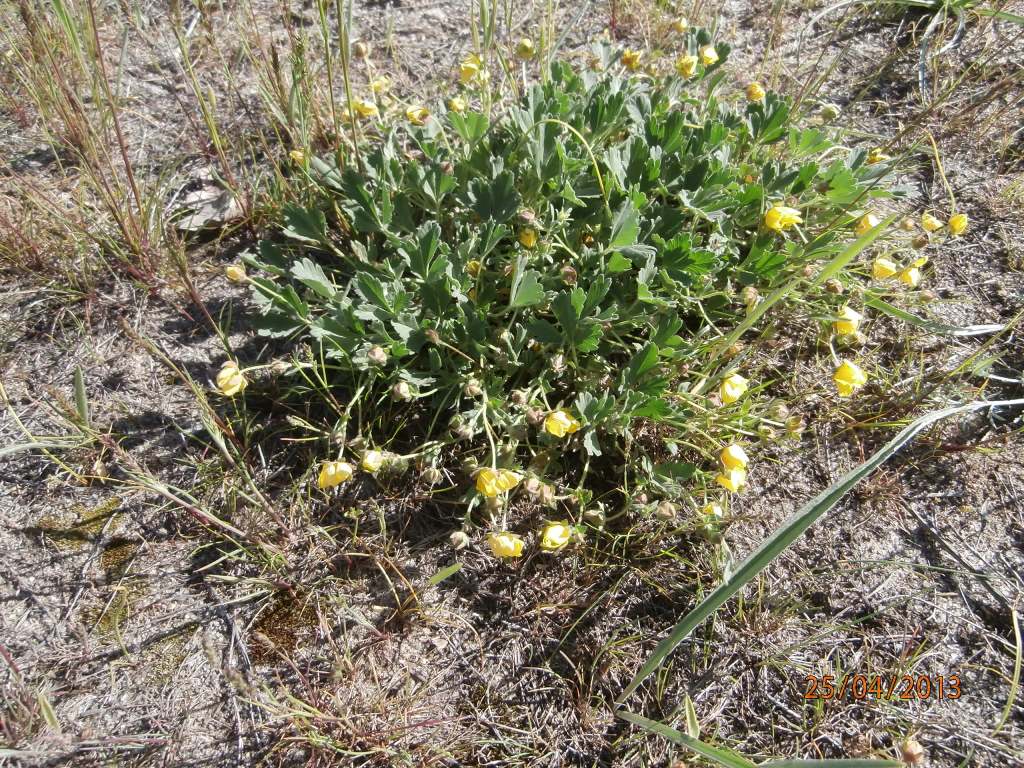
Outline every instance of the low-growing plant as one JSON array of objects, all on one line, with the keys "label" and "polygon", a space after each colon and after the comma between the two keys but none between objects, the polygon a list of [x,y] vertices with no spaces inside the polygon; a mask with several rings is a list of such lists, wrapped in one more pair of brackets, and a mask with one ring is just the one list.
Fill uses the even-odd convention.
[{"label": "low-growing plant", "polygon": [[[518,556],[525,546],[509,503],[524,499],[550,509],[541,548],[559,550],[588,522],[599,526],[607,509],[675,518],[681,500],[717,519],[721,494],[740,491],[747,480],[746,444],[800,429],[752,376],[754,358],[741,337],[770,332],[777,318],[820,326],[823,342],[861,343],[858,283],[874,276],[916,288],[925,259],[902,256],[916,234],[891,227],[871,210],[872,202],[895,194],[883,181],[891,164],[881,152],[846,148],[820,117],[795,115],[788,100],[753,83],[739,94],[728,88],[724,67],[730,48],[701,29],[686,29],[678,59],[648,64],[639,52],[598,47],[584,72],[558,61],[508,109],[475,111],[472,104],[491,103],[487,61],[474,54],[460,68],[464,91],[436,114],[419,105],[377,104],[371,95],[349,119],[360,121],[365,142],[356,158],[291,156],[296,175],[307,179],[311,204],[286,206],[282,231],[229,269],[229,278],[250,282],[260,333],[293,344],[290,362],[227,361],[216,382],[225,395],[241,395],[255,369],[272,371],[279,413],[288,413],[287,427],[318,446],[309,471],[323,490],[342,484],[361,470],[383,479],[416,467],[435,494],[459,494],[466,503],[464,541],[472,525],[486,526],[495,555]],[[838,395],[849,396],[865,385],[867,375],[855,362],[835,358]],[[895,242],[873,267],[856,263],[856,256],[886,232]],[[967,225],[964,217],[941,227],[955,234]]]}]

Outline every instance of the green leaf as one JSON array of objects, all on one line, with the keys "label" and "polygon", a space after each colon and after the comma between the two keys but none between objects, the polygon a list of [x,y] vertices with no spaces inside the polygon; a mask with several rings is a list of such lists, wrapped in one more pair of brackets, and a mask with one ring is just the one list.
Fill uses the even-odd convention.
[{"label": "green leaf", "polygon": [[657,365],[659,350],[657,346],[652,343],[648,343],[638,352],[631,359],[624,373],[624,379],[627,385],[632,385],[639,381],[641,377]]},{"label": "green leaf", "polygon": [[524,308],[542,303],[545,298],[545,293],[539,280],[540,274],[534,270],[528,270],[524,272],[517,272],[511,288],[509,308]]},{"label": "green leaf", "polygon": [[629,270],[633,267],[631,260],[627,258],[620,252],[614,252],[609,259],[606,267],[608,272],[614,274],[624,272]]},{"label": "green leaf", "polygon": [[1004,401],[980,401],[927,414],[914,421],[863,463],[852,470],[797,511],[759,546],[713,591],[683,617],[661,641],[615,702],[621,705],[642,683],[661,666],[678,645],[730,598],[742,589],[777,558],[816,521],[826,514],[860,482],[928,427],[949,416],[988,408],[1024,405],[1024,399]]},{"label": "green leaf", "polygon": [[357,287],[358,292],[365,300],[390,314],[393,310],[392,306],[380,281],[370,273],[365,271],[359,273],[356,279]]},{"label": "green leaf", "polygon": [[639,233],[639,213],[631,199],[627,198],[616,214],[612,224],[611,237],[609,245],[610,250],[617,249],[636,244]]},{"label": "green leaf", "polygon": [[511,173],[503,170],[497,177],[490,181],[478,178],[471,181],[468,188],[467,196],[473,210],[482,219],[501,223],[508,220],[518,211],[521,201],[519,193],[515,190],[514,179]]},{"label": "green leaf", "polygon": [[321,266],[307,257],[293,264],[291,271],[292,276],[319,295],[329,300],[333,299],[337,291],[325,273]]},{"label": "green leaf", "polygon": [[320,244],[326,242],[326,219],[323,211],[315,208],[307,208],[293,204],[287,204],[282,208],[286,225],[284,230],[284,234],[294,239],[310,243]]}]

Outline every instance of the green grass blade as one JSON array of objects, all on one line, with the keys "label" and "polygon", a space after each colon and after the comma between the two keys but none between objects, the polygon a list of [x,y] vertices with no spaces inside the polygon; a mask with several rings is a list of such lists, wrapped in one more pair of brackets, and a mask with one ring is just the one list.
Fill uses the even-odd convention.
[{"label": "green grass blade", "polygon": [[897,307],[875,296],[865,295],[864,305],[877,310],[909,324],[932,333],[954,336],[965,337],[984,335],[1000,332],[1005,329],[1006,325],[992,324],[976,325],[960,327],[951,326],[921,318]]},{"label": "green grass blade", "polygon": [[84,379],[84,374],[80,366],[76,366],[73,379],[75,403],[78,416],[83,426],[87,428],[90,424],[88,402]]},{"label": "green grass blade", "polygon": [[16,444],[0,447],[0,458],[4,458],[11,455],[24,451],[41,450],[59,450],[72,449],[78,447],[80,443],[69,441],[34,441],[24,443]]},{"label": "green grass blade", "polygon": [[731,575],[682,619],[660,643],[616,701],[620,706],[645,679],[658,669],[675,648],[694,630],[778,557],[788,546],[831,509],[862,480],[929,426],[951,415],[992,407],[1024,405],[1024,399],[1003,401],[981,401],[945,409],[924,415],[905,428],[868,460],[851,471],[800,509],[769,537],[737,567]]},{"label": "green grass blade", "polygon": [[435,586],[456,573],[462,569],[462,562],[456,562],[444,568],[435,574],[427,581],[430,586]]},{"label": "green grass blade", "polygon": [[905,764],[896,760],[861,758],[848,758],[846,759],[783,759],[762,763],[758,768],[900,768]]},{"label": "green grass blade", "polygon": [[628,721],[662,737],[678,745],[686,747],[696,752],[702,756],[728,768],[756,768],[755,764],[733,751],[711,745],[682,733],[662,723],[645,718],[630,712],[621,711],[617,713],[619,717]]}]

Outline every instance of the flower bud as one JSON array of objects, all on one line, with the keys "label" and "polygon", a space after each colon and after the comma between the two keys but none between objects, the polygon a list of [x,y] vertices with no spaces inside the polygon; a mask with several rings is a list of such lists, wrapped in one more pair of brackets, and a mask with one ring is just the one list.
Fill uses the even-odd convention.
[{"label": "flower bud", "polygon": [[478,380],[475,379],[471,379],[464,384],[463,392],[466,397],[474,398],[483,394],[483,390]]},{"label": "flower bud", "polygon": [[510,399],[513,404],[519,406],[525,406],[528,401],[528,393],[523,390],[515,390],[510,394]]},{"label": "flower bud", "polygon": [[371,52],[371,48],[369,44],[364,41],[358,41],[353,44],[352,49],[354,57],[358,59],[367,59]]},{"label": "flower bud", "polygon": [[901,221],[899,225],[902,230],[909,232],[915,231],[917,226],[917,222],[911,217],[904,217]]},{"label": "flower bud", "polygon": [[737,341],[726,349],[726,355],[730,357],[736,356],[745,349],[745,344],[741,341]]},{"label": "flower bud", "polygon": [[232,282],[241,282],[245,280],[247,275],[244,264],[230,264],[225,269],[225,275],[228,280]]},{"label": "flower bud", "polygon": [[830,293],[840,295],[844,292],[844,287],[841,281],[835,278],[831,278],[825,282],[824,287]]},{"label": "flower bud", "polygon": [[533,224],[536,220],[536,214],[531,209],[525,208],[518,211],[518,217],[520,222],[526,225]]},{"label": "flower bud", "polygon": [[538,427],[545,421],[546,416],[544,412],[531,408],[526,411],[526,420],[531,426]]},{"label": "flower bud", "polygon": [[914,738],[908,737],[900,746],[902,761],[909,765],[917,765],[923,763],[925,756],[925,751],[922,745]]},{"label": "flower bud", "polygon": [[533,42],[528,38],[521,38],[516,46],[516,53],[517,57],[523,60],[530,60],[535,56],[536,50]]},{"label": "flower bud", "polygon": [[437,345],[440,341],[440,337],[438,333],[435,329],[427,329],[424,334],[427,340],[431,343]]},{"label": "flower bud", "polygon": [[766,424],[760,424],[758,427],[758,433],[762,440],[769,441],[775,440],[777,436],[776,431],[770,426]]},{"label": "flower bud", "polygon": [[938,297],[934,291],[930,290],[922,290],[919,294],[919,298],[924,302],[930,302],[936,300]]},{"label": "flower bud", "polygon": [[793,415],[786,419],[785,424],[786,430],[789,435],[794,436],[801,434],[805,428],[805,422],[801,415]]},{"label": "flower bud", "polygon": [[479,467],[478,459],[473,455],[467,455],[462,460],[460,465],[463,472],[470,475],[476,472]]},{"label": "flower bud", "polygon": [[421,474],[424,481],[430,485],[435,485],[442,481],[443,477],[442,471],[436,467],[432,466],[425,469]]},{"label": "flower bud", "polygon": [[803,267],[802,271],[802,275],[806,278],[811,278],[815,273],[816,266],[812,264],[808,264]]},{"label": "flower bud", "polygon": [[388,353],[384,348],[378,345],[374,345],[367,353],[367,357],[372,364],[384,366],[388,360]]},{"label": "flower bud", "polygon": [[577,281],[577,271],[570,265],[567,264],[562,266],[560,274],[563,282],[567,285],[575,285]]},{"label": "flower bud", "polygon": [[787,405],[783,401],[779,400],[772,403],[772,404],[768,412],[770,418],[775,421],[783,421],[789,417],[790,411]]},{"label": "flower bud", "polygon": [[283,375],[288,373],[291,369],[291,365],[288,361],[282,360],[275,360],[270,366],[269,370],[275,375]]},{"label": "flower bud", "polygon": [[929,245],[930,241],[927,235],[922,234],[915,237],[911,242],[912,247],[917,250],[921,250]]},{"label": "flower bud", "polygon": [[820,115],[823,120],[828,121],[835,120],[841,114],[841,109],[837,104],[827,103],[821,106],[819,112]]},{"label": "flower bud", "polygon": [[470,544],[470,537],[465,531],[457,530],[450,535],[449,540],[452,547],[457,550],[461,550]]},{"label": "flower bud", "polygon": [[391,392],[391,396],[392,400],[397,402],[402,401],[408,401],[412,399],[412,393],[408,383],[401,381],[393,385]]},{"label": "flower bud", "polygon": [[659,503],[655,511],[655,517],[661,520],[666,521],[674,520],[677,516],[678,511],[676,505],[666,500]]},{"label": "flower bud", "polygon": [[599,529],[603,528],[606,522],[606,516],[603,510],[599,508],[584,510],[582,517],[584,522],[592,527]]}]

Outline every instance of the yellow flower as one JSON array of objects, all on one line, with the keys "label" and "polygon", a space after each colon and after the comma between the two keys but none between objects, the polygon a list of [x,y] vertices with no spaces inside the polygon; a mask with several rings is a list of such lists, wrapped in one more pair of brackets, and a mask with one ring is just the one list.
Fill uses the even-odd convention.
[{"label": "yellow flower", "polygon": [[371,101],[359,99],[355,99],[352,104],[354,109],[358,115],[364,118],[375,116],[378,114],[378,109],[375,103]]},{"label": "yellow flower", "polygon": [[910,288],[916,288],[921,279],[921,274],[918,267],[911,265],[900,272],[897,279],[906,286]]},{"label": "yellow flower", "polygon": [[510,490],[520,483],[522,478],[521,474],[508,470],[495,470],[486,468],[478,472],[476,479],[476,489],[485,496],[491,498],[496,497],[498,493]]},{"label": "yellow flower", "polygon": [[855,226],[855,232],[858,236],[862,236],[870,231],[880,223],[880,221],[873,213],[867,213],[858,220]]},{"label": "yellow flower", "polygon": [[926,213],[921,216],[921,222],[924,229],[929,232],[932,232],[942,228],[943,224],[940,220],[931,214]]},{"label": "yellow flower", "polygon": [[536,52],[534,44],[529,38],[521,38],[517,44],[516,49],[516,54],[520,59],[529,60],[533,58]]},{"label": "yellow flower", "polygon": [[225,396],[232,397],[244,390],[248,383],[247,379],[239,368],[236,362],[228,360],[222,366],[216,377],[216,385],[219,391]]},{"label": "yellow flower", "polygon": [[689,27],[688,21],[685,17],[681,17],[672,22],[671,29],[678,34],[682,34],[686,32]]},{"label": "yellow flower", "polygon": [[562,438],[577,431],[581,428],[581,423],[569,413],[564,410],[557,410],[550,413],[546,418],[544,424],[544,430],[558,438]]},{"label": "yellow flower", "polygon": [[899,271],[897,265],[889,259],[882,257],[877,257],[874,261],[872,267],[872,274],[875,279],[885,279],[891,277]]},{"label": "yellow flower", "polygon": [[368,450],[363,456],[361,463],[361,468],[370,473],[375,473],[382,467],[385,461],[385,456],[383,452],[376,450]]},{"label": "yellow flower", "polygon": [[725,516],[722,506],[717,503],[711,502],[706,504],[702,511],[703,515],[712,519],[719,519]]},{"label": "yellow flower", "polygon": [[482,62],[479,56],[475,54],[469,54],[460,64],[459,74],[460,80],[463,84],[467,84],[473,80],[478,78],[482,70]]},{"label": "yellow flower", "polygon": [[871,165],[884,162],[890,159],[890,156],[884,153],[881,148],[875,147],[870,150],[867,157],[867,164]]},{"label": "yellow flower", "polygon": [[700,48],[698,52],[702,63],[707,67],[716,63],[720,59],[714,47],[709,44]]},{"label": "yellow flower", "polygon": [[959,213],[954,215],[949,219],[948,226],[950,233],[954,236],[958,236],[962,234],[967,230],[969,221],[967,214]]},{"label": "yellow flower", "polygon": [[726,470],[739,469],[746,469],[749,460],[747,455],[743,448],[737,444],[731,444],[722,450],[720,454],[720,459],[723,466]]},{"label": "yellow flower", "polygon": [[467,103],[464,98],[457,96],[452,98],[448,102],[448,106],[451,111],[459,113],[465,111],[467,107]]},{"label": "yellow flower", "polygon": [[716,476],[716,482],[724,488],[732,492],[737,493],[745,486],[747,478],[747,473],[745,469],[741,467],[735,467],[737,468],[725,469]]},{"label": "yellow flower", "polygon": [[730,404],[739,400],[748,388],[748,380],[737,373],[732,373],[721,382],[719,393],[724,404]]},{"label": "yellow flower", "polygon": [[758,102],[764,100],[766,93],[761,84],[757,82],[751,82],[746,88],[746,97],[749,102]]},{"label": "yellow flower", "polygon": [[354,471],[351,465],[343,461],[330,461],[325,462],[319,474],[318,481],[318,487],[322,489],[328,489],[348,480],[352,477]]},{"label": "yellow flower", "polygon": [[420,106],[410,106],[406,111],[406,118],[415,125],[423,125],[431,114],[427,108]]},{"label": "yellow flower", "polygon": [[390,89],[391,83],[390,79],[385,76],[381,76],[371,81],[370,84],[371,91],[375,94],[381,94]]},{"label": "yellow flower", "polygon": [[799,210],[778,204],[774,204],[764,215],[764,223],[767,228],[779,232],[781,232],[797,224],[803,223]]},{"label": "yellow flower", "polygon": [[240,282],[245,280],[247,275],[245,268],[243,264],[230,264],[225,269],[225,275],[228,280],[232,282]]},{"label": "yellow flower", "polygon": [[695,75],[698,62],[698,58],[693,55],[682,55],[676,62],[676,71],[684,78],[691,78]]},{"label": "yellow flower", "polygon": [[839,311],[838,318],[833,323],[833,328],[836,334],[841,335],[849,335],[857,332],[863,316],[855,310],[845,304]]},{"label": "yellow flower", "polygon": [[843,361],[835,372],[833,378],[841,397],[848,397],[865,385],[868,379],[867,374],[856,364],[850,361]]},{"label": "yellow flower", "polygon": [[529,249],[533,249],[536,245],[538,241],[538,235],[535,229],[527,227],[519,231],[518,240],[522,246]]},{"label": "yellow flower", "polygon": [[516,534],[508,532],[502,532],[500,533],[493,533],[488,536],[488,543],[494,555],[500,558],[516,558],[521,556],[523,550],[524,544],[523,540]]},{"label": "yellow flower", "polygon": [[466,271],[471,277],[476,278],[479,276],[481,269],[481,262],[478,260],[472,260],[467,263],[466,267]]},{"label": "yellow flower", "polygon": [[621,62],[628,70],[634,71],[639,67],[642,56],[642,52],[627,49],[622,53]]},{"label": "yellow flower", "polygon": [[572,529],[566,522],[555,522],[547,524],[543,531],[539,546],[542,549],[548,551],[556,551],[565,547],[570,541],[572,534]]},{"label": "yellow flower", "polygon": [[289,156],[291,160],[297,164],[304,164],[306,157],[305,152],[299,149],[296,149],[289,152]]}]

